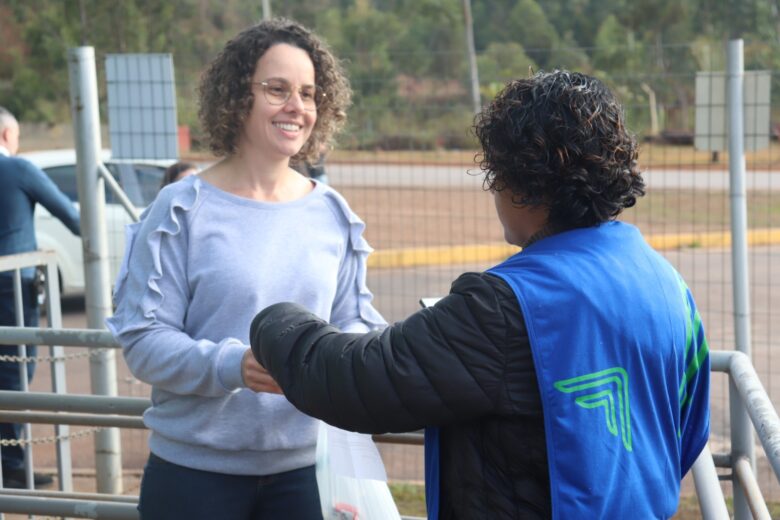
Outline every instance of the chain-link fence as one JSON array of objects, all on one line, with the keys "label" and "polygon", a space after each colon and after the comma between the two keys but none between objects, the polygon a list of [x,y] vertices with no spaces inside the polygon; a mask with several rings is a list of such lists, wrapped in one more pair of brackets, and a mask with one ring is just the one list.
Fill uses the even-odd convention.
[{"label": "chain-link fence", "polygon": [[[420,297],[445,295],[451,282],[463,271],[485,270],[513,252],[503,241],[503,232],[494,212],[492,199],[482,188],[475,141],[468,131],[473,117],[469,104],[469,84],[465,77],[436,80],[366,75],[352,78],[357,100],[349,114],[351,124],[339,147],[329,154],[325,167],[329,180],[367,224],[366,236],[376,251],[370,260],[369,282],[377,307],[391,323],[417,310]],[[624,101],[629,123],[641,142],[640,162],[647,184],[647,195],[620,218],[635,224],[682,273],[696,297],[712,350],[730,350],[735,347],[731,272],[728,151],[694,147],[698,133],[722,138],[724,128],[697,128],[697,108],[723,108],[713,97],[704,107],[696,97],[697,68],[706,62],[709,73],[726,67],[722,50],[692,44],[645,48],[570,49],[558,58],[565,65],[580,53],[600,56],[620,71],[590,71],[606,81]],[[780,182],[779,145],[774,123],[779,112],[780,74],[756,55],[747,54],[746,69],[767,71],[771,90],[768,101],[751,101],[755,110],[768,116],[745,127],[747,136],[767,135],[766,145],[748,152],[746,182],[748,205],[750,293],[753,359],[760,378],[775,403],[780,402],[780,385],[775,382],[778,362],[773,359],[772,345],[780,310]],[[391,478],[422,480],[422,457],[418,448],[399,447],[384,450]],[[728,441],[729,421],[725,378],[713,377],[712,428],[713,451]],[[125,460],[137,465],[146,455],[144,432],[123,432]],[[119,389],[123,395],[148,396],[148,388],[134,380],[122,366]],[[124,246],[121,228],[109,229],[109,251],[117,261]],[[483,97],[493,94],[506,78],[497,73],[484,82]],[[555,63],[542,51],[526,51],[533,62]],[[767,465],[759,464],[761,484],[775,482]],[[189,157],[206,164],[213,160],[195,147]],[[178,89],[194,96],[195,78]],[[767,487],[769,500],[778,500],[778,489]],[[362,61],[363,55],[342,56],[350,61]],[[197,146],[199,131],[191,128]]]},{"label": "chain-link fence", "polygon": [[[329,177],[367,224],[367,237],[377,251],[369,277],[378,307],[391,322],[416,310],[419,297],[445,295],[452,280],[464,271],[489,268],[510,253],[502,244],[502,230],[492,207],[492,198],[481,190],[481,178],[474,148],[450,150],[450,143],[467,144],[470,116],[467,102],[445,105],[431,102],[422,111],[419,101],[392,105],[393,121],[377,121],[372,116],[383,111],[365,98],[352,110],[361,127],[353,127],[350,137],[360,150],[337,150],[328,166]],[[696,148],[697,135],[725,141],[725,124],[697,124],[698,113],[725,111],[725,98],[696,98],[697,73],[687,56],[706,54],[708,63],[725,65],[724,50],[679,45],[637,50],[619,49],[636,68],[623,73],[600,74],[624,101],[629,124],[641,142],[640,161],[647,185],[647,195],[620,217],[637,225],[653,244],[681,271],[695,294],[712,349],[731,350],[735,347],[730,237],[729,157],[726,149]],[[777,244],[780,225],[780,151],[773,114],[778,114],[779,74],[748,53],[745,60],[752,70],[765,71],[771,91],[764,98],[755,83],[745,82],[746,110],[763,114],[745,122],[746,143],[765,135],[765,143],[747,151],[746,185],[748,205],[750,295],[753,358],[758,372],[775,403],[780,397],[772,346],[780,304],[780,248]],[[729,440],[729,419],[725,378],[713,377],[712,436],[714,451]],[[759,463],[762,484],[774,481],[768,466]],[[429,122],[445,120],[445,131],[431,132]],[[659,60],[667,63],[664,72],[652,72]],[[572,52],[607,53],[598,49],[572,49]],[[464,99],[468,88],[465,80],[458,87]],[[382,128],[395,128],[395,132],[376,136]],[[708,70],[725,79],[724,70]],[[777,489],[773,487],[770,498],[777,501]]]}]

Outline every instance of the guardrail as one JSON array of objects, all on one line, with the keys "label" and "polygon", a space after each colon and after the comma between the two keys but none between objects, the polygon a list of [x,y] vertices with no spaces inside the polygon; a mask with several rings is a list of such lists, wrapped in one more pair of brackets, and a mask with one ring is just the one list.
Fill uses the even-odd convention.
[{"label": "guardrail", "polygon": [[[0,391],[0,421],[82,425],[89,426],[105,426],[125,428],[145,428],[141,418],[143,411],[151,405],[150,400],[143,398],[95,396],[89,395],[60,395],[47,393]],[[137,505],[138,497],[88,493],[0,489],[0,511],[14,513],[55,515],[82,518],[117,519],[138,519]],[[415,433],[375,435],[374,440],[379,442],[422,445],[423,434]],[[0,327],[0,336],[4,338],[6,330],[14,328]],[[408,520],[413,517],[403,517]]]},{"label": "guardrail", "polygon": [[[145,429],[141,416],[151,404],[150,399],[133,397],[110,397],[104,396],[31,392],[0,391],[0,422],[32,423]],[[137,496],[94,493],[80,493],[69,491],[0,489],[0,512],[120,520],[138,520]],[[109,332],[89,329],[57,329],[22,327],[0,327],[0,344],[54,344],[66,347],[84,347],[92,349],[116,349],[120,348]],[[372,437],[376,442],[413,445],[423,445],[422,433],[378,434]],[[401,517],[405,520],[423,520],[413,517]]]},{"label": "guardrail", "polygon": [[[12,255],[0,256],[0,272],[11,272],[13,280],[13,291],[17,326],[21,326],[25,324],[22,290],[22,269],[32,267],[43,268],[44,280],[45,309],[49,328],[62,329],[59,283],[56,254],[52,251],[34,251]],[[21,391],[27,391],[27,360],[26,344],[49,345],[49,359],[51,371],[52,386],[53,392],[65,394],[66,390],[66,373],[64,349],[55,342],[12,342],[5,344],[18,345],[16,360],[19,364],[20,384]],[[60,478],[60,489],[67,491],[72,490],[70,438],[69,427],[63,424],[58,424],[54,426],[57,445],[57,461]],[[33,465],[32,446],[28,445],[24,453],[26,481],[28,488],[33,486]],[[23,426],[23,435],[25,439],[31,439],[31,430],[29,424]],[[2,475],[0,475],[0,488],[2,485]],[[0,520],[3,516],[0,509]]]},{"label": "guardrail", "polygon": [[[151,403],[143,398],[0,391],[0,420],[4,421],[134,428],[145,428],[140,416]],[[739,400],[745,407],[776,477],[780,482],[780,420],[748,357],[740,352],[711,351],[711,370],[728,374],[730,378],[730,400]],[[12,490],[0,489],[0,511],[22,513],[57,515],[80,518],[137,519],[137,497],[52,491]],[[712,455],[706,448],[692,469],[703,519],[729,519],[715,467],[731,468],[732,472],[728,477],[743,490],[754,518],[771,518],[757,482],[751,463],[746,458],[729,453]],[[39,328],[0,327],[0,344],[36,343],[93,348],[120,348],[109,332],[84,329],[67,329],[55,330]],[[405,444],[422,444],[422,435],[418,433],[375,435],[375,441]]]},{"label": "guardrail", "polygon": [[[736,351],[710,351],[712,371],[726,372],[730,377],[729,401],[732,407],[738,397],[746,409],[776,478],[780,481],[780,419],[749,358],[746,354]],[[757,482],[752,462],[747,457],[730,453],[714,457],[715,465],[732,468],[732,482],[742,488],[753,518],[772,519]],[[734,444],[733,433],[736,428],[732,428],[732,447]]]},{"label": "guardrail", "polygon": [[[143,398],[95,396],[91,395],[59,395],[51,393],[0,391],[0,421],[18,422],[27,421],[33,423],[82,425],[145,429],[140,415],[151,405],[150,400]],[[0,489],[0,512],[55,515],[81,518],[120,519],[138,519],[137,505],[138,497],[132,496],[38,490],[22,490]],[[422,445],[423,434],[415,433],[375,435],[374,440],[378,442]],[[0,327],[0,336],[4,337],[5,330],[14,328]]]}]

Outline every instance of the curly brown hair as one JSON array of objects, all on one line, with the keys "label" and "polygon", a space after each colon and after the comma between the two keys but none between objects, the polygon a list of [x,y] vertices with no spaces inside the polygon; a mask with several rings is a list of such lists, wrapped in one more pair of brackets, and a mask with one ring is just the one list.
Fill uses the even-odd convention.
[{"label": "curly brown hair", "polygon": [[323,95],[317,109],[317,120],[311,135],[302,148],[291,160],[295,162],[316,160],[322,147],[329,146],[338,130],[342,128],[346,119],[346,109],[350,105],[352,93],[349,83],[340,64],[323,41],[305,27],[289,19],[278,18],[266,20],[244,30],[226,44],[224,48],[206,69],[201,77],[199,88],[199,118],[207,135],[211,151],[218,157],[234,154],[244,125],[253,105],[254,97],[251,83],[257,62],[270,47],[279,44],[288,44],[306,51],[314,64],[316,87]]},{"label": "curly brown hair", "polygon": [[633,206],[638,198],[644,195],[644,183],[637,164],[638,148],[635,138],[626,128],[622,108],[610,90],[598,79],[583,74],[557,70],[550,73],[540,72],[527,79],[510,82],[475,120],[474,130],[482,146],[482,151],[478,156],[480,167],[485,173],[484,187],[492,191],[511,190],[513,202],[518,205],[544,206],[549,209],[548,224],[560,230],[591,226],[614,219],[623,209]]}]

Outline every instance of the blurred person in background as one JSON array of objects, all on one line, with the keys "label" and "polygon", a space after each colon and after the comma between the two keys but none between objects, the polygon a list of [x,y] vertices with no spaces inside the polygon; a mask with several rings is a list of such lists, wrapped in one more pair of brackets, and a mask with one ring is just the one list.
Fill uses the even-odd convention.
[{"label": "blurred person in background", "polygon": [[198,173],[198,168],[195,164],[187,162],[179,161],[169,166],[164,172],[160,187],[161,189],[169,184],[183,179],[191,175],[194,175]]},{"label": "blurred person in background", "polygon": [[[27,160],[15,156],[19,147],[20,128],[17,119],[6,109],[0,106],[0,256],[29,252],[37,250],[34,223],[35,204],[40,204],[63,223],[74,234],[80,236],[80,224],[78,212],[72,203],[40,169]],[[24,447],[18,443],[22,435],[22,425],[2,423],[0,427],[0,438],[12,444],[1,446],[3,487],[27,488],[24,464]],[[38,288],[34,267],[21,269],[24,325],[28,327],[37,327],[39,322],[38,305]],[[13,271],[0,272],[0,326],[17,326],[13,285]],[[22,380],[19,362],[0,359],[0,390],[22,390]],[[51,476],[34,472],[33,482],[36,487],[50,485],[53,481]],[[18,356],[18,346],[1,345],[0,356]],[[36,363],[31,360],[25,363],[28,383],[33,379]],[[27,357],[34,359],[38,348],[34,345],[26,345]]]},{"label": "blurred person in background", "polygon": [[557,71],[511,82],[476,119],[475,130],[482,147],[481,166],[507,241],[523,250],[484,273],[465,273],[453,283],[449,296],[380,332],[357,334],[339,329],[295,303],[280,303],[260,312],[253,322],[250,335],[253,352],[296,407],[335,426],[364,433],[404,432],[426,427],[426,495],[429,519],[668,518],[676,512],[681,480],[707,443],[709,432],[709,353],[700,317],[689,288],[669,262],[649,247],[636,227],[614,220],[644,194],[644,183],[637,165],[637,143],[625,126],[622,108],[604,83],[583,74]]},{"label": "blurred person in background", "polygon": [[329,180],[325,168],[325,163],[327,152],[327,147],[323,144],[314,162],[304,161],[293,165],[293,168],[300,173],[325,184],[329,184]]},{"label": "blurred person in background", "polygon": [[386,324],[371,304],[372,296],[365,284],[367,256],[371,250],[363,236],[364,225],[337,192],[294,171],[289,164],[313,159],[343,125],[352,93],[340,65],[319,37],[295,22],[278,18],[252,26],[231,39],[203,73],[200,85],[200,117],[213,153],[223,159],[200,173],[165,187],[135,229],[115,291],[116,313],[106,323],[120,344],[132,374],[152,386],[152,405],[143,416],[150,433],[150,453],[141,484],[139,510],[144,520],[182,518],[190,520],[319,519],[322,515],[315,474],[315,448],[319,422],[295,409],[253,357],[249,347],[248,326],[255,313],[275,302],[292,300],[346,331],[367,332]]}]

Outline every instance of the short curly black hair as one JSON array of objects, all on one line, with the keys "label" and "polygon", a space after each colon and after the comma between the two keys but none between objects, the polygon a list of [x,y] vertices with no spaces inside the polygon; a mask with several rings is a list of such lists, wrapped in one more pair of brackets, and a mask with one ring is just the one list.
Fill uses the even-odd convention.
[{"label": "short curly black hair", "polygon": [[315,161],[322,148],[330,145],[335,135],[344,125],[346,118],[346,110],[351,102],[352,91],[341,65],[322,41],[310,31],[295,21],[283,18],[263,21],[246,29],[230,40],[201,76],[199,88],[199,118],[206,133],[211,151],[219,157],[235,153],[243,127],[254,102],[254,96],[251,84],[257,62],[269,48],[277,44],[288,44],[306,51],[313,62],[317,89],[324,95],[317,109],[317,120],[311,135],[300,151],[292,158],[292,162]]},{"label": "short curly black hair", "polygon": [[511,81],[475,120],[474,130],[483,150],[477,157],[485,174],[484,186],[491,191],[511,190],[514,204],[546,207],[549,211],[548,224],[560,230],[592,226],[614,219],[623,209],[633,206],[638,198],[644,195],[644,183],[637,164],[638,149],[636,138],[626,129],[622,108],[612,92],[598,79],[579,73],[558,70],[548,73],[540,72],[527,79]]}]

